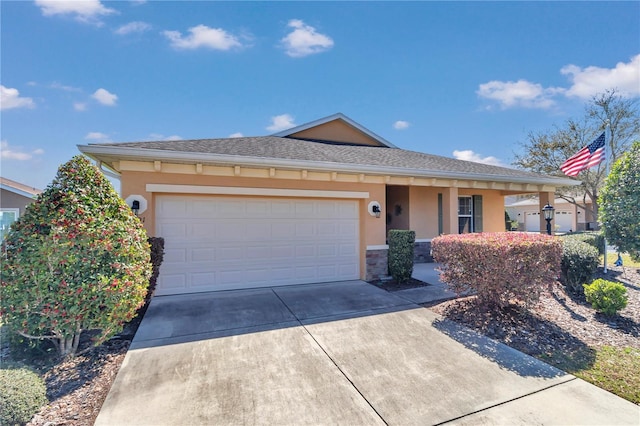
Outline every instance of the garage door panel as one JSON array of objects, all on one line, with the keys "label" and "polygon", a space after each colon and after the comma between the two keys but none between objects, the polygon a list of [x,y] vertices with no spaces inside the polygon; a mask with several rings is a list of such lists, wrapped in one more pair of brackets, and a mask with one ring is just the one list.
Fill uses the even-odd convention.
[{"label": "garage door panel", "polygon": [[189,274],[190,281],[191,287],[198,288],[208,287],[211,282],[215,282],[216,278],[216,272],[202,272],[200,273],[193,273]]},{"label": "garage door panel", "polygon": [[186,262],[187,258],[187,250],[184,248],[165,248],[164,253],[163,264],[182,264]]},{"label": "garage door panel", "polygon": [[[269,198],[182,196],[158,196],[156,210],[156,234],[165,238],[165,260],[162,266],[156,294],[171,294],[277,285],[300,284],[327,281],[359,279],[359,247],[358,202],[350,200],[304,200]],[[175,212],[184,212],[176,217]]]},{"label": "garage door panel", "polygon": [[158,227],[158,231],[160,235],[162,235],[166,238],[181,239],[187,237],[187,225],[183,223],[164,223]]},{"label": "garage door panel", "polygon": [[314,214],[314,202],[308,201],[301,201],[294,204],[295,217],[300,218],[308,218]]}]

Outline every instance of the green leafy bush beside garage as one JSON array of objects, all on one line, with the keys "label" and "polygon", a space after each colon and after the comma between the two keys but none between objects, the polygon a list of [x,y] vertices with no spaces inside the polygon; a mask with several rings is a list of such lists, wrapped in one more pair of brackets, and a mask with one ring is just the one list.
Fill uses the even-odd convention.
[{"label": "green leafy bush beside garage", "polygon": [[149,246],[146,233],[140,221],[116,192],[103,174],[83,156],[77,156],[60,167],[55,179],[14,224],[5,239],[2,253],[0,313],[3,322],[16,332],[27,338],[51,341],[63,357],[77,354],[81,333],[86,330],[98,330],[92,342],[98,345],[121,330],[124,323],[132,319],[138,307],[143,305],[151,273]]},{"label": "green leafy bush beside garage", "polygon": [[413,271],[414,253],[415,235],[415,231],[405,230],[389,230],[388,237],[389,248],[388,259],[388,263],[389,273],[397,283],[401,283],[405,282],[411,278]]}]

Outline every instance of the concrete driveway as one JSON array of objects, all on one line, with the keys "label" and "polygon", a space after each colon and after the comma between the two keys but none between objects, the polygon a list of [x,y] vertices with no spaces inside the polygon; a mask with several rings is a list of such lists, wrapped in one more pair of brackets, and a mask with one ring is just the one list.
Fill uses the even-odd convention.
[{"label": "concrete driveway", "polygon": [[389,293],[361,281],[159,297],[153,299],[95,425],[201,425],[248,424],[283,425],[344,425],[509,424],[640,424],[640,407],[510,348],[443,319],[403,297],[403,292]]}]

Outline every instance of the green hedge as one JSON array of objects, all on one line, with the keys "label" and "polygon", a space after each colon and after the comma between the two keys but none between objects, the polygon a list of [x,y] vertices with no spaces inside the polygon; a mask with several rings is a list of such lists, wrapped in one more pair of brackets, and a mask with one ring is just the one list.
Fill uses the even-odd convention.
[{"label": "green hedge", "polygon": [[605,240],[603,235],[599,232],[580,232],[576,233],[566,234],[560,237],[564,240],[571,240],[583,242],[588,244],[597,249],[599,254],[600,255],[604,254],[604,244]]},{"label": "green hedge", "polygon": [[388,256],[388,263],[389,273],[397,283],[401,283],[410,279],[413,271],[415,235],[415,231],[403,230],[390,230],[388,234],[389,251]]},{"label": "green hedge", "polygon": [[33,416],[48,402],[46,395],[46,388],[42,379],[35,372],[23,367],[21,368],[0,369],[0,425],[13,425],[17,424],[22,425],[30,421]]},{"label": "green hedge", "polygon": [[596,271],[599,264],[599,255],[597,249],[591,245],[574,238],[562,238],[563,245],[561,267],[561,280],[569,291],[578,293],[583,291],[583,285],[591,280],[593,275]]}]

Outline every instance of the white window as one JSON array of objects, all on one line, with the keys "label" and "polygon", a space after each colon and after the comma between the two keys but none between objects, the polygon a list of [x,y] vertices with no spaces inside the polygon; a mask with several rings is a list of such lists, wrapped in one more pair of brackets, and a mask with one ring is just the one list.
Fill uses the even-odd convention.
[{"label": "white window", "polygon": [[0,210],[0,242],[9,230],[12,223],[18,219],[19,215],[19,209],[15,208],[4,208]]},{"label": "white window", "polygon": [[471,196],[461,196],[458,198],[459,202],[458,211],[459,229],[459,233],[483,232],[483,199],[481,195],[475,195]]},{"label": "white window", "polygon": [[473,226],[472,221],[473,215],[473,211],[472,196],[462,196],[458,198],[459,202],[458,210],[459,230],[459,234],[473,232]]}]

